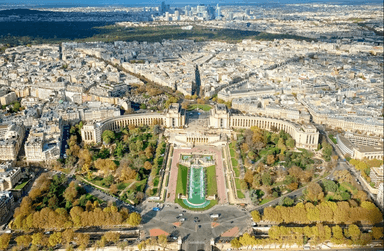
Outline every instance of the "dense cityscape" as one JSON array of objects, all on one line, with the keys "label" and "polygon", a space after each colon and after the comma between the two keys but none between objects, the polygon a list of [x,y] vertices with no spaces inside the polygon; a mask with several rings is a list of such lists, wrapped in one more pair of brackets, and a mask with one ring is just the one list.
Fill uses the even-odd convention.
[{"label": "dense cityscape", "polygon": [[0,10],[0,250],[180,250],[189,251],[212,250],[307,250],[316,249],[383,250],[384,170],[383,4],[341,4],[331,3],[230,5],[226,4],[175,5],[163,2],[156,6],[74,6],[56,7],[2,4]]}]

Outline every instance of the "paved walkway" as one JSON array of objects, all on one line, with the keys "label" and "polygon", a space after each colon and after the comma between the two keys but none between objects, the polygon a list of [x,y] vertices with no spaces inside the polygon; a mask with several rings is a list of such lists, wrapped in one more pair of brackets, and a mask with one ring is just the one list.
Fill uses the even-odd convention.
[{"label": "paved walkway", "polygon": [[195,147],[192,149],[174,149],[173,155],[173,159],[171,167],[169,185],[168,190],[169,196],[167,196],[166,202],[174,202],[176,195],[176,191],[178,172],[178,168],[177,164],[179,163],[180,155],[183,154],[211,154],[215,155],[216,167],[216,175],[218,196],[219,200],[219,204],[225,204],[228,202],[226,194],[225,180],[224,176],[223,165],[221,150],[217,148],[211,147],[206,147],[200,146],[202,147]]}]

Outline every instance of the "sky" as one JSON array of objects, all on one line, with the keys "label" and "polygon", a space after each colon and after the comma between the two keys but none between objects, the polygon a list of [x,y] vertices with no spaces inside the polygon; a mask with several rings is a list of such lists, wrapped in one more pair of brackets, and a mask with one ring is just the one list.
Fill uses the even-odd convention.
[{"label": "sky", "polygon": [[[0,5],[8,5],[6,4],[15,5],[27,5],[52,6],[86,6],[109,5],[123,5],[130,6],[137,5],[156,6],[160,4],[163,0],[0,0]],[[356,4],[356,2],[364,3],[371,2],[378,3],[382,3],[382,0],[371,0],[367,1],[361,0],[321,0],[323,1],[315,0],[169,0],[165,3],[175,6],[176,5],[184,5],[191,4],[189,5],[206,4],[252,4],[275,3],[304,3],[317,2],[340,3],[345,3]]]}]

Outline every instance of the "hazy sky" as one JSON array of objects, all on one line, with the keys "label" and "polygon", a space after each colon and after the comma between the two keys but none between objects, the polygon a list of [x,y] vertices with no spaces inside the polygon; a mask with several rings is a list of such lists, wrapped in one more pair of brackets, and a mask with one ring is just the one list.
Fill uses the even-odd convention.
[{"label": "hazy sky", "polygon": [[[0,0],[0,4],[14,4],[21,5],[19,4],[38,5],[48,5],[52,6],[57,5],[61,6],[65,5],[69,6],[80,5],[87,5],[91,6],[96,5],[150,5],[159,5],[163,0]],[[172,5],[184,5],[189,4],[193,5],[200,4],[249,4],[272,3],[298,3],[321,2],[350,3],[352,4],[357,2],[364,3],[371,2],[380,3],[383,1],[379,0],[371,0],[367,1],[361,0],[325,0],[321,1],[315,0],[253,0],[169,0],[165,3]]]}]

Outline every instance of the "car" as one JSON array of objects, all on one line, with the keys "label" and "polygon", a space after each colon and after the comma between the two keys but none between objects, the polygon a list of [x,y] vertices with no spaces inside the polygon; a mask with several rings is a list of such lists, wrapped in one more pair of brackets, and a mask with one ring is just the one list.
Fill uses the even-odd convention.
[{"label": "car", "polygon": [[177,240],[179,238],[175,237],[172,237],[173,240]]},{"label": "car", "polygon": [[231,224],[235,223],[233,222],[235,221],[231,221]]},{"label": "car", "polygon": [[201,228],[201,225],[198,225],[198,228]]},{"label": "car", "polygon": [[183,216],[183,213],[180,213],[179,216]]},{"label": "car", "polygon": [[199,219],[197,218],[199,217],[194,217],[195,220]]}]

